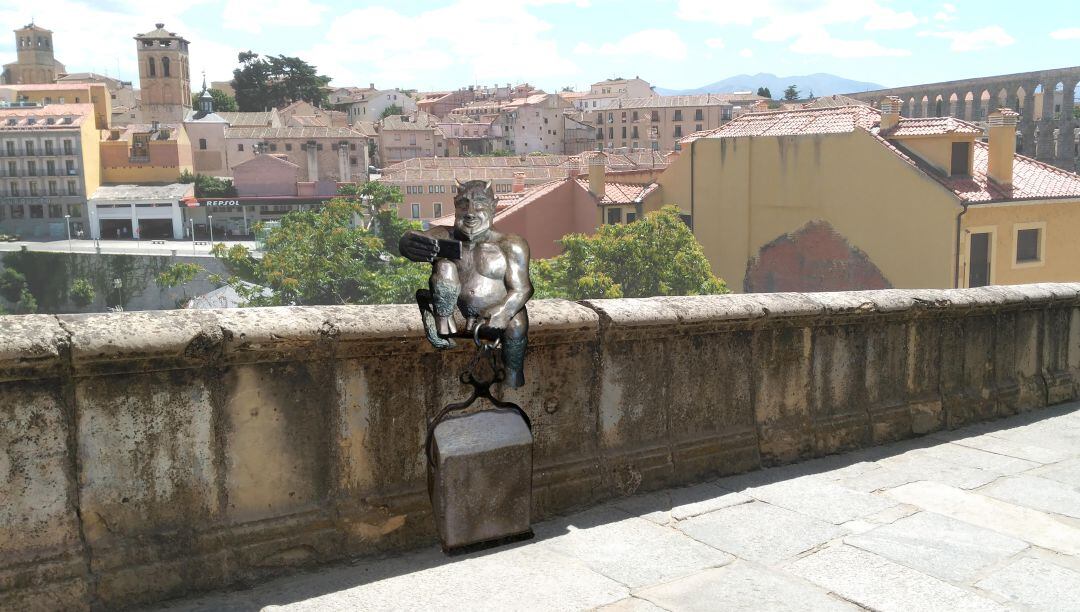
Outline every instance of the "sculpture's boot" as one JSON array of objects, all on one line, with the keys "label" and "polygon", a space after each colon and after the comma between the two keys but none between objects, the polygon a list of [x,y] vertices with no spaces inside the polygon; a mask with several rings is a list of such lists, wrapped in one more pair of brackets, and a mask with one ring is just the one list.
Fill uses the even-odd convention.
[{"label": "sculpture's boot", "polygon": [[460,284],[443,279],[435,279],[432,283],[433,302],[436,326],[436,330],[439,336],[448,337],[457,331],[453,318],[453,314],[460,291]]},{"label": "sculpture's boot", "polygon": [[519,388],[523,386],[525,381],[523,371],[524,361],[527,345],[527,337],[504,337],[503,357],[505,377],[503,383],[511,388]]}]

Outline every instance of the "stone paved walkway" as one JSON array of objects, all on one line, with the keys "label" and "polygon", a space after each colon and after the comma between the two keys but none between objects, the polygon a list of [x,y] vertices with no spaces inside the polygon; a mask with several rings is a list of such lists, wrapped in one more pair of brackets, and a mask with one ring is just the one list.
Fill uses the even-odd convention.
[{"label": "stone paved walkway", "polygon": [[172,604],[172,610],[583,610],[626,611],[689,610],[1080,610],[1080,404],[1072,404],[895,444],[621,500],[536,526],[537,538],[527,543],[449,559],[434,547],[385,559],[364,561],[274,581],[251,590],[212,595]]}]

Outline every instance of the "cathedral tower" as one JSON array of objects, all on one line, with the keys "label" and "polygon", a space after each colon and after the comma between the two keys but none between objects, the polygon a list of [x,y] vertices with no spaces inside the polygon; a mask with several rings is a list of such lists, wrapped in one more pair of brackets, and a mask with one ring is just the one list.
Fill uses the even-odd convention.
[{"label": "cathedral tower", "polygon": [[163,23],[158,23],[155,30],[136,36],[139,67],[142,118],[144,122],[180,123],[191,109],[191,90],[190,86],[188,41],[175,33],[166,31]]}]

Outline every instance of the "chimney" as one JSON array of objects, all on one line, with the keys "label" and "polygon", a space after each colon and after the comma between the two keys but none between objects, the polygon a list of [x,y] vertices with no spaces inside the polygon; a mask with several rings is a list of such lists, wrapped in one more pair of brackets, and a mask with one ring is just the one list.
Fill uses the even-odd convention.
[{"label": "chimney", "polygon": [[513,173],[512,193],[520,193],[524,191],[525,185],[525,179],[526,173],[522,171],[517,171]]},{"label": "chimney", "polygon": [[369,82],[369,89],[375,89],[374,84],[372,81],[370,84]]},{"label": "chimney", "polygon": [[598,198],[602,198],[606,190],[606,179],[605,175],[606,169],[606,155],[602,152],[595,152],[588,160],[589,192]]},{"label": "chimney", "polygon": [[880,132],[884,132],[891,129],[897,125],[900,119],[900,111],[903,101],[898,96],[885,96],[880,103],[881,114],[880,125]]},{"label": "chimney", "polygon": [[1011,187],[1013,183],[1013,165],[1016,148],[1016,128],[1019,114],[1010,108],[1001,108],[988,114],[988,148],[989,150],[987,176],[1001,187]]}]

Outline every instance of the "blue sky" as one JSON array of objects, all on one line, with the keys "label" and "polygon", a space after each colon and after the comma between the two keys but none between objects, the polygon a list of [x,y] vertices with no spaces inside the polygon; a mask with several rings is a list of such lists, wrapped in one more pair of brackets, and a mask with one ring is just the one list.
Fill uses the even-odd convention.
[{"label": "blue sky", "polygon": [[[1080,0],[1059,0],[1019,3],[1000,0],[909,1],[875,0],[495,0],[352,2],[325,0],[185,0],[170,4],[137,0],[40,0],[0,4],[0,24],[8,31],[33,19],[53,31],[57,56],[72,71],[92,70],[131,80],[136,75],[134,34],[152,29],[157,21],[190,39],[192,72],[206,70],[210,80],[229,79],[238,50],[297,55],[315,64],[339,85],[368,84],[435,90],[466,85],[529,81],[550,91],[569,84],[580,89],[601,78],[636,75],[665,88],[690,88],[741,73],[771,72],[782,76],[822,72],[891,86],[1080,65]],[[14,61],[14,35],[0,37],[0,62]]]}]

